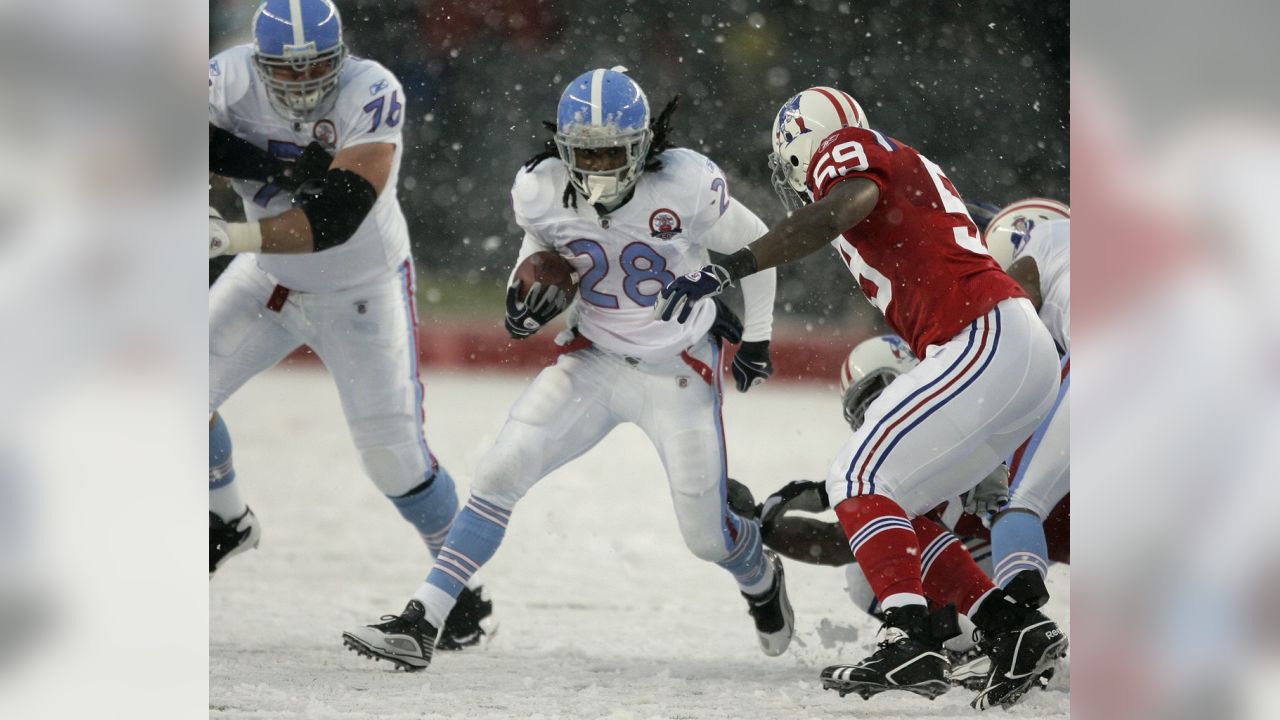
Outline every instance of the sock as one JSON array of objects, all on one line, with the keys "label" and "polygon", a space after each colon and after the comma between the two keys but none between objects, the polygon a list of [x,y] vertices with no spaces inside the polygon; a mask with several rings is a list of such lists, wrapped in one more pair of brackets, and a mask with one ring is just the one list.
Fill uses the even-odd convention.
[{"label": "sock", "polygon": [[209,509],[225,521],[230,521],[243,515],[247,511],[247,506],[240,496],[235,481],[236,476],[232,462],[232,452],[231,439],[226,425],[220,415],[215,415],[209,431]]},{"label": "sock", "polygon": [[894,501],[882,495],[862,495],[849,498],[839,503],[835,509],[855,557],[881,604],[883,610],[909,605],[926,605],[921,573],[919,544],[913,527],[902,508]]},{"label": "sock", "polygon": [[996,586],[1005,587],[1019,572],[1030,569],[1037,571],[1043,578],[1047,572],[1048,550],[1042,523],[1038,515],[1030,511],[1015,509],[1003,512],[997,517],[991,528],[994,564],[994,578]]},{"label": "sock", "polygon": [[774,570],[772,565],[763,554],[763,547],[758,522],[745,519],[730,511],[725,514],[725,534],[734,543],[730,553],[724,560],[715,563],[732,573],[742,592],[751,595],[759,595],[767,592],[774,582]]},{"label": "sock", "polygon": [[511,511],[472,495],[464,508],[456,517],[444,545],[436,557],[436,561],[425,582],[414,595],[426,607],[426,619],[438,628],[442,626],[463,588],[473,575],[493,556],[503,539]]},{"label": "sock", "polygon": [[454,518],[458,511],[458,501],[453,479],[443,466],[436,464],[434,473],[427,480],[404,495],[389,498],[403,517],[415,527],[426,543],[433,557],[437,556],[444,544]]},{"label": "sock", "polygon": [[991,580],[984,574],[970,553],[957,537],[936,522],[924,517],[917,517],[912,522],[919,542],[924,548],[921,557],[921,573],[925,595],[934,604],[940,607],[953,603],[960,614],[967,614],[978,600],[993,587]]}]

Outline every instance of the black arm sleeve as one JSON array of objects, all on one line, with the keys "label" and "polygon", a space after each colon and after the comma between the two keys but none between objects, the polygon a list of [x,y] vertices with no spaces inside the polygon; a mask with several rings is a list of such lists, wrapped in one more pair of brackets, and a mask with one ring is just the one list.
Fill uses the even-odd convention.
[{"label": "black arm sleeve", "polygon": [[210,171],[221,176],[239,179],[267,182],[283,172],[282,163],[266,151],[227,131],[209,124],[209,147]]},{"label": "black arm sleeve", "polygon": [[357,173],[343,169],[331,169],[326,173],[321,189],[316,193],[308,196],[299,203],[310,224],[314,243],[313,252],[319,252],[345,243],[354,233],[372,208],[378,196],[371,183]]}]

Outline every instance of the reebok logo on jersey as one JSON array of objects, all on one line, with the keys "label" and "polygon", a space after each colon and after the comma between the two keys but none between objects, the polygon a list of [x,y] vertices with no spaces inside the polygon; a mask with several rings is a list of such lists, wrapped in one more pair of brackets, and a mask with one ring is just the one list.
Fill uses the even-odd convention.
[{"label": "reebok logo on jersey", "polygon": [[370,95],[377,95],[387,88],[389,82],[385,79],[381,79],[370,86]]}]

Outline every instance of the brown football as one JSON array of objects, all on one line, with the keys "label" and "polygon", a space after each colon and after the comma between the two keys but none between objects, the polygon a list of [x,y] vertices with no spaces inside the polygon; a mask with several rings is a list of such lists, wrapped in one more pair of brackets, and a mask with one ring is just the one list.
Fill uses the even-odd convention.
[{"label": "brown football", "polygon": [[548,251],[539,251],[526,258],[517,268],[515,276],[520,285],[519,295],[522,299],[535,281],[546,285],[556,285],[564,291],[570,302],[576,294],[578,278],[571,265],[566,259],[556,253]]}]

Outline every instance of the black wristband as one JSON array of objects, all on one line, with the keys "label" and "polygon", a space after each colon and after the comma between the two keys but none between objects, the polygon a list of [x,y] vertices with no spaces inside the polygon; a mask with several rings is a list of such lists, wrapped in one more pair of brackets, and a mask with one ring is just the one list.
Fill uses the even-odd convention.
[{"label": "black wristband", "polygon": [[719,264],[728,273],[730,281],[739,279],[757,272],[757,260],[749,248],[745,247],[728,256]]}]

